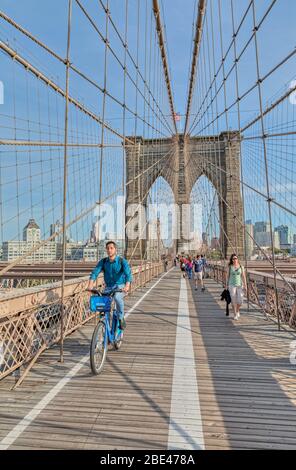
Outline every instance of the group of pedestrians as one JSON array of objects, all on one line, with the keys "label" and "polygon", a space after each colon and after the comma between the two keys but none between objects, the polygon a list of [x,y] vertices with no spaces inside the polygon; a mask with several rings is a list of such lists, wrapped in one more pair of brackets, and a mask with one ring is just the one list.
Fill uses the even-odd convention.
[{"label": "group of pedestrians", "polygon": [[192,257],[188,255],[186,256],[182,256],[178,255],[176,259],[177,259],[180,265],[180,268],[184,278],[192,279],[194,276],[195,286],[196,291],[199,283],[201,286],[203,292],[205,289],[203,280],[205,271],[206,263],[206,259],[204,255],[199,255]]},{"label": "group of pedestrians", "polygon": [[[228,303],[231,303],[233,311],[232,319],[237,320],[240,318],[240,310],[243,304],[244,296],[247,292],[247,284],[245,270],[243,266],[240,262],[236,254],[232,254],[229,261],[224,287],[225,291],[224,300],[229,299]],[[204,280],[205,274],[205,270],[207,263],[205,256],[199,254],[196,256],[192,257],[188,255],[186,256],[178,255],[174,261],[175,267],[179,263],[182,274],[184,278],[188,278],[190,280],[194,277],[195,290],[198,290],[198,285],[200,285],[203,293],[205,291]]]}]

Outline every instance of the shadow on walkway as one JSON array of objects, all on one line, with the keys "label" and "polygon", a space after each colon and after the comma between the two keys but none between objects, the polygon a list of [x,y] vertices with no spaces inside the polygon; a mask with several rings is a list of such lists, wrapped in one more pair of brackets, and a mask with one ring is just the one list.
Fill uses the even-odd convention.
[{"label": "shadow on walkway", "polygon": [[[189,282],[189,302],[191,314],[191,324],[193,330],[199,329],[202,341],[195,341],[198,380],[200,389],[202,416],[205,423],[205,439],[207,447],[224,447],[226,442],[231,449],[245,448],[278,449],[289,449],[296,448],[296,388],[295,383],[296,371],[289,361],[291,335],[284,332],[277,333],[275,324],[265,321],[262,314],[248,314],[247,309],[243,307],[241,319],[237,322],[225,316],[225,303],[219,304],[222,288],[212,280],[206,280],[206,292],[195,291],[193,282]],[[207,378],[210,379],[211,385],[207,391]],[[214,397],[210,395],[211,386]],[[202,351],[202,342],[205,352]]]}]

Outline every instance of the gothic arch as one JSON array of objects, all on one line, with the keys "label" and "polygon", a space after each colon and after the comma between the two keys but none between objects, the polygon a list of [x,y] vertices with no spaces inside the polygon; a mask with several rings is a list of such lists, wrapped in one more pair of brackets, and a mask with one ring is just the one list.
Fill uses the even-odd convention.
[{"label": "gothic arch", "polygon": [[[206,237],[210,246],[210,243],[212,238],[216,237],[219,242],[219,249],[223,243],[223,224],[221,218],[221,212],[219,209],[219,198],[215,187],[212,181],[207,176],[206,172],[199,175],[192,187],[190,195],[191,210],[193,211],[192,205],[195,203],[202,205],[202,211],[200,211],[200,207],[198,206],[194,213],[198,220],[194,220],[195,230],[198,229],[200,233],[198,233],[196,238],[205,242]],[[210,220],[207,219],[206,224],[204,218],[205,215],[210,216]]]}]

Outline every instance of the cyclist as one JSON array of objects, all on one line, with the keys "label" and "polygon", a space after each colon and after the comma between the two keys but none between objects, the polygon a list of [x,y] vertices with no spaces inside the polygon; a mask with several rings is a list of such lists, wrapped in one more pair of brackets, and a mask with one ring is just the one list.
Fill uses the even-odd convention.
[{"label": "cyclist", "polygon": [[120,322],[120,327],[122,330],[127,326],[124,317],[124,297],[129,290],[132,279],[132,274],[131,269],[127,260],[117,255],[117,244],[113,241],[106,242],[106,250],[108,257],[101,259],[97,264],[91,273],[87,289],[90,290],[94,288],[96,278],[103,270],[104,276],[104,282],[106,286],[105,293],[115,288],[121,289],[123,291],[114,293],[114,298]]}]

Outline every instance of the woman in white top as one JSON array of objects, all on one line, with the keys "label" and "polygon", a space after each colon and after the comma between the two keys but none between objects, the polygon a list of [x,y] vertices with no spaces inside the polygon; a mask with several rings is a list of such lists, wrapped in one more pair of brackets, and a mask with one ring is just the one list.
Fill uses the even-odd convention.
[{"label": "woman in white top", "polygon": [[230,293],[232,306],[234,311],[234,319],[238,320],[240,316],[240,309],[242,305],[243,301],[243,289],[247,289],[246,277],[244,268],[239,262],[237,254],[232,254],[230,258],[229,269],[227,274],[226,285]]}]

